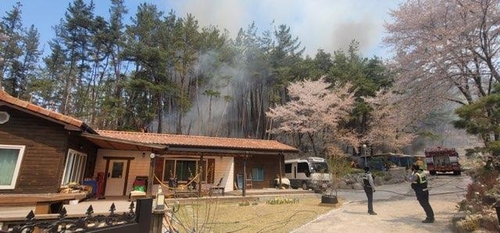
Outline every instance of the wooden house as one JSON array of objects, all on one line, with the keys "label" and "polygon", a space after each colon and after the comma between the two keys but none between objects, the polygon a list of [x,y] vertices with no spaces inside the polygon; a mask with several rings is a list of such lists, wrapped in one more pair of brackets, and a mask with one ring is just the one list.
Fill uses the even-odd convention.
[{"label": "wooden house", "polygon": [[98,147],[79,135],[83,132],[90,133],[96,132],[80,120],[51,111],[13,97],[0,90],[0,194],[14,194],[58,193],[62,184],[75,180],[80,180],[93,175]]},{"label": "wooden house", "polygon": [[260,188],[273,187],[275,176],[282,174],[284,153],[298,153],[297,149],[273,140],[246,139],[130,132],[101,130],[95,130],[85,123],[81,121],[15,98],[0,90],[0,205],[3,194],[37,194],[58,193],[61,186],[71,182],[81,183],[86,179],[99,177],[103,178],[100,192],[105,196],[125,196],[132,190],[134,181],[138,178],[148,177],[148,187],[152,187],[153,183],[168,183],[174,176],[179,184],[186,183],[196,175],[201,183],[198,188],[209,187],[222,180],[222,185],[226,191],[244,188]]}]

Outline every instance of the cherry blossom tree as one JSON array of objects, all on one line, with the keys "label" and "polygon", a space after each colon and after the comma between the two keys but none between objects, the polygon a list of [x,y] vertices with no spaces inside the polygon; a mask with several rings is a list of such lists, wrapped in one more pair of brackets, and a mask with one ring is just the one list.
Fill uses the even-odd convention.
[{"label": "cherry blossom tree", "polygon": [[359,138],[355,134],[343,127],[343,123],[347,120],[354,104],[354,91],[350,90],[352,86],[348,84],[338,87],[326,82],[324,76],[317,81],[309,80],[295,82],[290,84],[287,89],[290,100],[286,103],[275,107],[266,112],[266,116],[271,119],[275,126],[267,131],[272,134],[284,134],[292,137],[295,145],[304,150],[304,148],[311,148],[316,156],[324,151],[327,143],[335,142],[353,146],[359,145]]},{"label": "cherry blossom tree", "polygon": [[364,100],[372,109],[369,119],[367,134],[363,136],[363,140],[371,143],[373,147],[382,148],[391,151],[396,151],[410,144],[415,138],[417,136],[412,128],[411,120],[412,118],[411,113],[406,106],[403,106],[404,102],[399,101],[399,96],[390,91],[384,90],[377,91],[376,97],[365,97]]},{"label": "cherry blossom tree", "polygon": [[[400,93],[407,109],[412,110],[414,119],[422,118],[433,109],[439,108],[446,101],[451,101],[463,106],[472,104],[479,99],[490,95],[492,91],[492,86],[500,81],[500,75],[498,71],[500,44],[500,0],[484,0],[480,1],[468,0],[407,0],[391,13],[394,20],[386,25],[388,35],[384,40],[387,45],[392,48],[395,55],[393,64],[399,74],[395,87]],[[495,138],[492,134],[481,135],[485,143]]]}]

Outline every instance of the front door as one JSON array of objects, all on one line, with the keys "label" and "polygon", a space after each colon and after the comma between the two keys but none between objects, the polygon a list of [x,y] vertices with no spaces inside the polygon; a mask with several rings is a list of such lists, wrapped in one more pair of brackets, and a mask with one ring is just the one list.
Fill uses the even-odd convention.
[{"label": "front door", "polygon": [[110,160],[110,162],[107,169],[108,171],[105,191],[105,196],[122,196],[124,195],[125,179],[127,172],[127,160]]}]

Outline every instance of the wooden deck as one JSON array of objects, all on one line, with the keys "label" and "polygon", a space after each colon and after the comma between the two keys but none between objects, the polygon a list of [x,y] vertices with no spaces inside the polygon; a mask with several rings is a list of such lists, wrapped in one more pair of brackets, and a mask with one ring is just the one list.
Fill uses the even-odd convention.
[{"label": "wooden deck", "polygon": [[82,200],[86,198],[87,194],[82,192],[80,193],[58,193],[36,194],[0,194],[0,207],[32,206],[35,206],[35,214],[50,214],[56,212],[61,208],[63,204],[68,204],[70,200]]}]

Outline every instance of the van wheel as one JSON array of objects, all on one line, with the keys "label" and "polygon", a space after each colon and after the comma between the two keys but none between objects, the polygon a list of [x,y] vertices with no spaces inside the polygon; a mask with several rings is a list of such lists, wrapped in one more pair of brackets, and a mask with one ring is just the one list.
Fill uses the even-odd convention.
[{"label": "van wheel", "polygon": [[308,187],[306,182],[303,182],[302,185],[302,189],[304,190],[308,190]]}]

